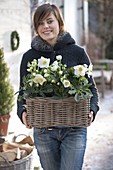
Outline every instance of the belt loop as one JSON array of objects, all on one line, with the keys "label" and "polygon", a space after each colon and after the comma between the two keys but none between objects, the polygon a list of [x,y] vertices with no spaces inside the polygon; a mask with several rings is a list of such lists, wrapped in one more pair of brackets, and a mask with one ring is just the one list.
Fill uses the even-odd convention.
[{"label": "belt loop", "polygon": [[50,127],[51,128],[48,128],[46,129],[50,131],[54,129]]}]

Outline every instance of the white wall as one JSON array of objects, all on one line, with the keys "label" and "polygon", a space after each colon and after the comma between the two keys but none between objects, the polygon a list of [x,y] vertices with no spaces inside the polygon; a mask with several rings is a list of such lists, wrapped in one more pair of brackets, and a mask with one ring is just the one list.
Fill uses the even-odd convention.
[{"label": "white wall", "polygon": [[[30,14],[30,4],[29,0],[2,0],[4,1],[0,1],[0,47],[3,47],[4,49],[5,55],[5,59],[8,64],[8,65],[10,68],[10,75],[11,81],[14,87],[14,88],[16,92],[18,88],[19,76],[19,68],[22,54],[29,48],[30,48],[31,40],[31,31],[30,27],[31,23]],[[18,50],[13,52],[11,51],[10,36],[12,31],[13,31],[15,30],[19,33],[20,39],[20,45]]]},{"label": "white wall", "polygon": [[68,1],[70,0],[65,0],[64,3],[64,17],[66,30],[69,31],[74,38],[76,37],[77,39],[76,34],[77,30],[76,23],[77,17],[76,4],[76,0],[72,0]]},{"label": "white wall", "polygon": [[84,0],[84,27],[85,41],[87,46],[89,38],[88,36],[89,30],[89,19],[88,21],[89,16],[88,5],[88,0]]},{"label": "white wall", "polygon": [[[5,56],[5,61],[7,62],[8,66],[10,69],[10,79],[12,84],[14,88],[14,91],[17,92],[19,88],[19,80],[20,64],[22,56],[23,53],[30,48],[31,44],[31,27],[30,8],[30,1],[28,0],[0,0],[0,47],[2,47],[4,48]],[[26,130],[25,126],[21,123],[16,113],[17,112],[17,108],[16,101],[17,95],[15,95],[15,105],[11,113],[11,118],[9,124],[9,131],[12,132],[17,132],[18,134],[18,131],[22,133],[23,131],[23,134]],[[20,44],[19,49],[13,52],[11,51],[10,38],[11,32],[16,30],[19,34],[20,38]]]},{"label": "white wall", "polygon": [[84,34],[84,24],[83,7],[82,0],[65,0],[64,3],[64,17],[67,31],[69,31],[74,39],[75,39],[76,43],[80,45],[83,45],[82,42]]}]

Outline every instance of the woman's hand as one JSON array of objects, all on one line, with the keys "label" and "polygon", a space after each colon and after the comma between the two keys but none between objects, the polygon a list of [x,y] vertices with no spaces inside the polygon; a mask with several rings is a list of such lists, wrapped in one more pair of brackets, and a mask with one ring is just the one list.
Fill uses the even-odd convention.
[{"label": "woman's hand", "polygon": [[26,127],[27,128],[31,129],[32,127],[31,126],[27,124],[27,119],[26,121],[27,113],[25,112],[23,112],[22,116],[22,120],[24,124]]},{"label": "woman's hand", "polygon": [[92,110],[89,114],[89,120],[90,118],[89,126],[90,126],[93,120],[93,112]]}]

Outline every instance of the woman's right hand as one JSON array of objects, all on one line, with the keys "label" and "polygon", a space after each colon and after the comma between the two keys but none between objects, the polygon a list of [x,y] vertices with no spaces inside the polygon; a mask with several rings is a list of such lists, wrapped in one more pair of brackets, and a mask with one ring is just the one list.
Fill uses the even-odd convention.
[{"label": "woman's right hand", "polygon": [[28,113],[24,112],[22,114],[22,120],[24,124],[26,127],[27,128],[31,129],[32,127],[31,126],[27,124],[27,118],[26,120],[27,114]]}]

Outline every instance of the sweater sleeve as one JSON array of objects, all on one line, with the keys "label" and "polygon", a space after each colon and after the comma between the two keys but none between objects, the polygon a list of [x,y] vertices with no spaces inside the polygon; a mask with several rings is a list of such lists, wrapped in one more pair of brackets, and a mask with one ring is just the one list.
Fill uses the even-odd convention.
[{"label": "sweater sleeve", "polygon": [[24,99],[19,100],[21,99],[18,98],[21,98],[19,97],[23,95],[23,91],[21,91],[20,87],[24,86],[23,85],[23,78],[27,73],[27,63],[25,53],[22,58],[22,60],[20,66],[20,78],[19,93],[17,99],[17,114],[21,121],[22,121],[22,114],[25,110],[26,112],[26,106],[25,108],[26,102]]},{"label": "sweater sleeve", "polygon": [[[94,113],[94,117],[93,122],[94,120],[96,115],[99,109],[99,101],[98,90],[96,86],[96,84],[93,77],[91,76],[89,77],[88,78],[89,83],[91,83],[90,89],[92,93],[92,95],[90,101],[90,111],[93,111]],[[85,53],[84,48],[81,57],[82,55],[82,57],[80,61],[81,61],[81,64],[85,64],[90,65],[91,63],[90,59],[86,52]]]}]

